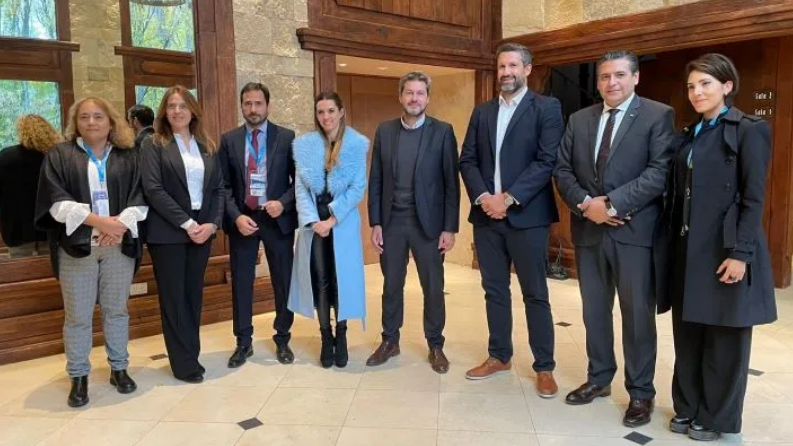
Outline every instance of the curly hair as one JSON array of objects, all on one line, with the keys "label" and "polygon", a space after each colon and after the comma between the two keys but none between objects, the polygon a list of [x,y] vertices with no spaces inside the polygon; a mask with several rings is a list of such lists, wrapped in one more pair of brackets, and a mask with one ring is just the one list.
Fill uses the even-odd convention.
[{"label": "curly hair", "polygon": [[66,139],[70,141],[75,142],[80,135],[77,124],[79,110],[84,103],[91,102],[96,105],[107,115],[111,126],[108,141],[116,147],[125,149],[134,148],[135,134],[128,124],[110,103],[104,99],[93,96],[82,98],[70,107],[68,115],[67,127],[65,133]]},{"label": "curly hair", "polygon": [[55,145],[64,139],[52,126],[49,122],[40,115],[32,114],[26,114],[19,117],[16,123],[17,136],[20,144],[25,148],[42,152],[46,152]]}]

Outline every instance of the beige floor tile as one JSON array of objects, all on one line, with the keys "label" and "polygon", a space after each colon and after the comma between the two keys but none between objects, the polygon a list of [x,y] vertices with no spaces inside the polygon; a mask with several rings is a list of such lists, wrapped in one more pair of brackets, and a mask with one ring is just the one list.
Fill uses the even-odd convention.
[{"label": "beige floor tile", "polygon": [[336,427],[311,426],[289,425],[263,425],[245,432],[235,446],[256,446],[267,445],[290,446],[335,446],[341,429]]},{"label": "beige floor tile", "polygon": [[375,390],[358,390],[356,394],[345,422],[345,426],[362,427],[425,429],[437,429],[438,423],[438,393],[401,391]]},{"label": "beige floor tile", "polygon": [[[358,388],[362,390],[396,390],[430,392],[438,392],[442,376],[432,370],[429,362],[423,363],[419,362],[407,364],[400,364],[390,361],[382,365],[374,367],[366,367]],[[456,370],[452,364],[447,374],[454,374]]]},{"label": "beige floor tile", "polygon": [[233,387],[200,386],[194,389],[166,415],[165,421],[221,422],[235,423],[255,417],[267,401],[274,388],[260,387],[243,388]]},{"label": "beige floor tile", "polygon": [[401,446],[405,445],[416,446],[436,446],[437,430],[427,430],[401,429],[368,428],[344,427],[335,446],[368,446],[372,445],[383,446]]},{"label": "beige floor tile", "polygon": [[309,388],[332,389],[353,389],[357,388],[363,374],[364,364],[361,362],[349,362],[345,368],[332,367],[327,369],[323,368],[320,364],[310,363],[305,363],[301,361],[292,365],[288,372],[280,383],[279,387],[284,388]]},{"label": "beige floor tile", "polygon": [[749,403],[744,405],[743,420],[743,439],[748,442],[789,442],[793,435],[793,425],[790,421],[793,417],[793,404],[755,404]]},{"label": "beige floor tile", "polygon": [[136,392],[129,394],[120,394],[116,392],[110,392],[103,397],[89,404],[86,409],[76,418],[86,420],[117,420],[140,421],[160,421],[191,392],[197,388],[185,385],[169,386],[157,385],[159,386],[140,386]]},{"label": "beige floor tile", "polygon": [[540,446],[535,434],[515,433],[483,432],[461,431],[448,431],[440,430],[438,434],[437,446],[480,446],[484,445],[503,446]]},{"label": "beige floor tile", "polygon": [[523,396],[511,395],[442,393],[440,397],[440,406],[439,429],[444,430],[467,430],[476,431],[532,433],[534,430],[533,423]]},{"label": "beige floor tile", "polygon": [[770,385],[774,388],[779,391],[787,397],[789,401],[793,401],[793,373],[765,373],[759,378],[764,382]]},{"label": "beige floor tile", "polygon": [[138,421],[92,420],[74,419],[37,446],[56,446],[69,445],[92,446],[133,446],[155,427],[156,421]]},{"label": "beige floor tile", "polygon": [[33,418],[4,416],[0,416],[0,446],[31,446],[36,445],[70,421],[63,418]]},{"label": "beige floor tile", "polygon": [[168,446],[179,445],[202,446],[234,446],[243,433],[243,429],[236,424],[226,423],[167,422],[161,422],[144,437],[136,446]]},{"label": "beige floor tile", "polygon": [[520,379],[514,367],[510,371],[497,374],[488,379],[480,380],[470,380],[465,377],[465,370],[459,370],[451,371],[441,377],[441,392],[446,393],[498,394],[509,395],[522,395],[523,391]]},{"label": "beige floor tile", "polygon": [[228,387],[276,387],[291,369],[292,365],[284,365],[279,363],[273,354],[271,358],[268,352],[264,352],[260,349],[256,349],[253,357],[249,358],[245,364],[237,368],[228,368],[228,359],[232,352],[220,352],[202,356],[201,363],[206,369],[204,385]]},{"label": "beige floor tile", "polygon": [[292,424],[322,426],[342,426],[346,417],[355,393],[354,389],[325,389],[303,388],[280,388],[275,390],[257,416],[265,424],[291,425]]},{"label": "beige floor tile", "polygon": [[[623,415],[622,409],[606,399],[599,399],[590,404],[582,406],[571,406],[564,403],[564,398],[560,397],[555,399],[538,402],[534,400],[529,402],[529,409],[537,434],[546,434],[583,436],[596,434],[603,437],[621,437],[632,431],[623,426],[621,422]],[[527,400],[529,399],[527,391]]]},{"label": "beige floor tile", "polygon": [[[7,415],[33,417],[62,418],[72,418],[88,408],[90,404],[81,408],[72,408],[67,405],[67,398],[71,387],[71,383],[68,377],[64,376],[54,380],[42,383],[0,408],[0,414]],[[100,380],[89,380],[89,401],[96,401],[111,391],[115,391],[107,382],[105,377]]]}]

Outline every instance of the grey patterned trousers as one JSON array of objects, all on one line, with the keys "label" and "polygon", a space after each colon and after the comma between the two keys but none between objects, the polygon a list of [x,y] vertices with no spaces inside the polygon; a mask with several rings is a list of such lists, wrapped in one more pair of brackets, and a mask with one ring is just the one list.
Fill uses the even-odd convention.
[{"label": "grey patterned trousers", "polygon": [[64,305],[65,317],[63,333],[67,362],[66,371],[70,377],[88,376],[91,368],[89,357],[92,346],[92,328],[94,305],[98,302],[101,309],[105,346],[111,370],[125,370],[128,366],[129,316],[127,306],[134,269],[134,260],[121,252],[120,246],[103,247],[93,246],[89,256],[82,258],[74,258],[59,248],[59,273]]}]

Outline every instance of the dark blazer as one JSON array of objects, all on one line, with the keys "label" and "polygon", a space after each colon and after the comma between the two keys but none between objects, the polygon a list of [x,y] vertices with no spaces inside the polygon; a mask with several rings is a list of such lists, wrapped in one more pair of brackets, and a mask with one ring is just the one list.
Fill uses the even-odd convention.
[{"label": "dark blazer", "polygon": [[[192,243],[185,230],[179,226],[192,218],[191,203],[187,183],[185,167],[177,143],[172,140],[164,147],[154,143],[153,138],[146,138],[141,149],[141,164],[143,191],[150,208],[146,221],[146,243],[168,244]],[[221,228],[225,198],[222,175],[217,156],[208,154],[205,145],[198,143],[204,163],[204,185],[202,206],[196,220],[199,224],[212,223]]]},{"label": "dark blazer", "polygon": [[[719,128],[711,131],[724,132],[718,147],[697,146],[693,155],[694,166],[706,166],[693,175],[692,198],[687,249],[684,305],[682,317],[684,321],[719,326],[746,327],[773,322],[777,317],[770,254],[762,224],[766,177],[771,156],[771,141],[768,126],[761,118],[746,115],[734,107],[720,120]],[[671,308],[672,299],[668,282],[674,258],[670,256],[670,247],[673,242],[672,211],[675,205],[675,163],[670,170],[666,188],[664,211],[657,232],[655,255],[658,302],[658,312],[663,313]],[[728,257],[747,262],[745,278],[736,284],[723,284],[715,273],[719,265]],[[678,139],[676,154],[692,142],[694,126],[690,126]]]},{"label": "dark blazer", "polygon": [[48,240],[46,232],[36,230],[33,223],[35,203],[40,171],[45,154],[36,150],[26,148],[21,145],[15,145],[0,150],[0,233],[6,245],[12,247],[31,242]]},{"label": "dark blazer", "polygon": [[[603,235],[608,233],[619,242],[635,246],[652,247],[653,235],[662,207],[662,200],[668,168],[672,153],[672,142],[674,135],[674,112],[671,107],[636,95],[629,106],[613,139],[603,178],[597,179],[595,153],[599,123],[604,109],[603,103],[590,106],[571,115],[561,146],[554,175],[559,192],[571,211],[571,229],[574,246],[591,246],[599,243]],[[624,226],[598,225],[585,218],[577,205],[583,202],[586,196],[596,197],[606,194],[620,217],[631,217]]]},{"label": "dark blazer", "polygon": [[[297,228],[297,212],[295,206],[295,193],[294,188],[295,168],[292,152],[292,143],[295,137],[294,131],[274,124],[268,121],[267,126],[266,158],[267,176],[266,194],[268,200],[279,200],[284,207],[284,211],[276,220],[279,227],[284,234],[292,232]],[[223,227],[227,233],[239,234],[235,222],[245,208],[246,184],[247,171],[245,167],[246,149],[246,127],[243,125],[222,135],[218,155],[224,179],[225,197],[225,209]]]},{"label": "dark blazer", "polygon": [[[421,143],[418,152],[414,178],[414,191],[417,215],[425,234],[430,238],[439,238],[442,231],[457,233],[459,229],[460,192],[457,144],[452,125],[426,115]],[[375,135],[369,180],[368,207],[370,226],[380,225],[385,227],[390,220],[391,214],[396,172],[398,137],[402,125],[400,118],[379,124]]]},{"label": "dark blazer", "polygon": [[[557,99],[540,95],[528,90],[516,110],[507,128],[500,155],[502,189],[513,196],[520,203],[509,207],[507,217],[509,223],[515,228],[522,229],[547,226],[559,220],[551,182],[551,177],[564,127],[560,103]],[[472,205],[480,195],[487,192],[494,193],[496,138],[499,103],[497,97],[475,107],[469,124],[460,158],[460,170]],[[479,205],[473,205],[468,220],[476,226],[489,224],[491,220]]]},{"label": "dark blazer", "polygon": [[140,151],[143,141],[148,137],[154,134],[154,130],[152,126],[148,126],[143,128],[136,136],[134,146],[137,151]]}]

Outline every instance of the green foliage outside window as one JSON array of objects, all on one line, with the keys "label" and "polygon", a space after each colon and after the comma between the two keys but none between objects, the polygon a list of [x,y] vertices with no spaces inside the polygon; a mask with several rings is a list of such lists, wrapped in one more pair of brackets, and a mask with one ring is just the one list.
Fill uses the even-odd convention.
[{"label": "green foliage outside window", "polygon": [[34,113],[41,115],[57,130],[61,129],[61,108],[59,97],[58,83],[52,82],[42,82],[7,80],[0,80],[0,104],[4,104],[0,108],[0,148],[18,144],[15,123],[22,114]]},{"label": "green foliage outside window", "polygon": [[45,39],[51,40],[57,38],[57,33],[55,9],[55,0],[0,0],[0,36]]},{"label": "green foliage outside window", "polygon": [[187,52],[193,52],[195,45],[193,17],[193,0],[186,0],[183,5],[175,6],[163,6],[141,5],[130,1],[130,16],[133,46]]},{"label": "green foliage outside window", "polygon": [[[142,86],[138,85],[135,87],[136,95],[136,103],[148,106],[154,110],[156,114],[158,108],[167,88],[163,87]],[[190,92],[197,98],[197,91],[191,88]]]}]

